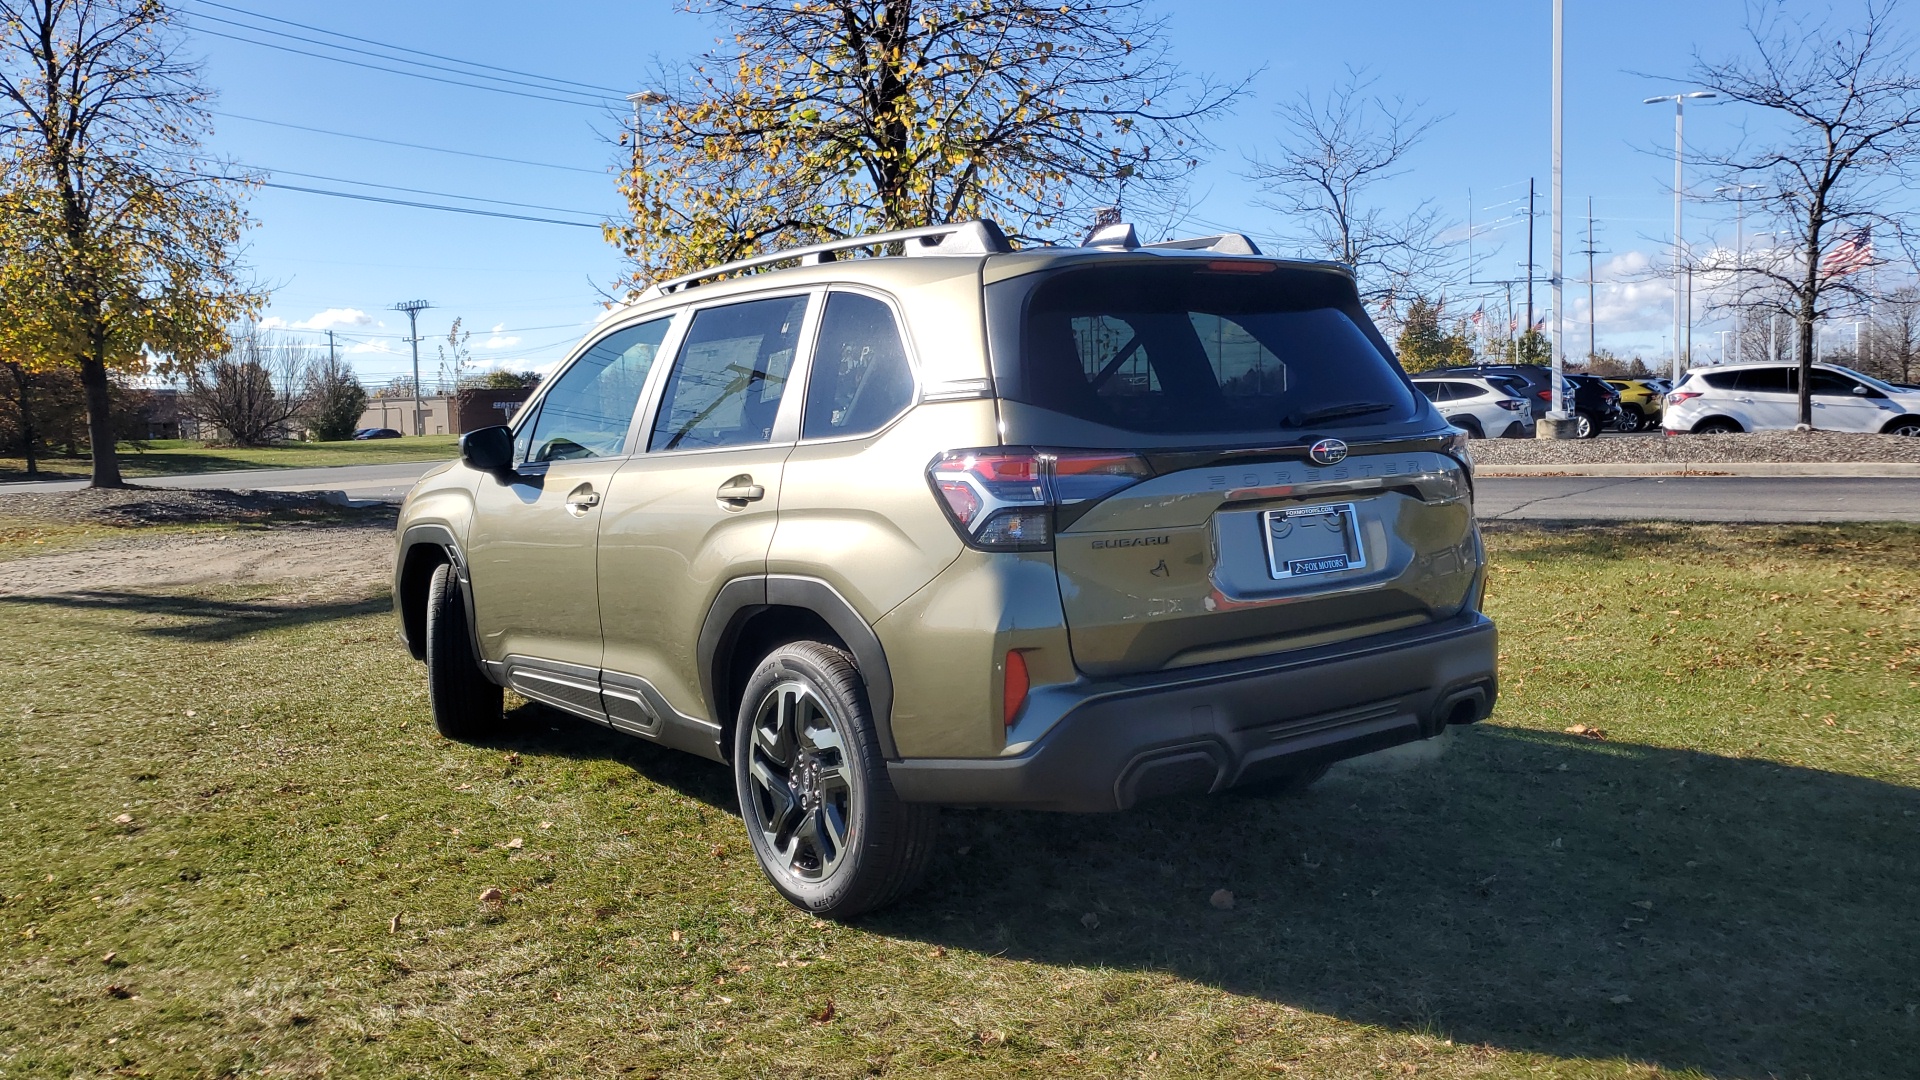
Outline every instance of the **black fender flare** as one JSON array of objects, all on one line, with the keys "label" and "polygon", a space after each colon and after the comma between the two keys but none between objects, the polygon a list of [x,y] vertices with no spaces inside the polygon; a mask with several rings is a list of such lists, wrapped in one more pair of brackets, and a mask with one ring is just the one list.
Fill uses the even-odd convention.
[{"label": "black fender flare", "polygon": [[888,760],[899,760],[891,732],[892,680],[885,653],[874,630],[843,595],[823,580],[795,574],[748,575],[730,580],[717,593],[702,626],[697,645],[702,694],[714,723],[725,725],[731,720],[721,705],[730,692],[725,662],[750,618],[767,607],[791,607],[806,610],[820,617],[851,650],[865,684],[882,753]]},{"label": "black fender flare", "polygon": [[392,587],[395,611],[400,623],[399,636],[415,659],[424,659],[425,641],[409,634],[404,584],[414,550],[424,545],[438,548],[453,567],[461,585],[461,594],[466,611],[469,634],[475,657],[480,657],[477,622],[468,564],[460,545],[451,528],[438,524],[420,524],[407,527],[399,541]]}]

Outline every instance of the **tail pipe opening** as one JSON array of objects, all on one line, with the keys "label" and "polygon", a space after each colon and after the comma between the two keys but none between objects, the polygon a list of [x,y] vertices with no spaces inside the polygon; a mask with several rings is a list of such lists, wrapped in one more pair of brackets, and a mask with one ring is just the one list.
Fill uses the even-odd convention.
[{"label": "tail pipe opening", "polygon": [[1436,735],[1447,726],[1472,724],[1485,719],[1491,715],[1495,697],[1494,690],[1490,684],[1483,683],[1456,690],[1443,696],[1435,707],[1430,718],[1430,728]]}]

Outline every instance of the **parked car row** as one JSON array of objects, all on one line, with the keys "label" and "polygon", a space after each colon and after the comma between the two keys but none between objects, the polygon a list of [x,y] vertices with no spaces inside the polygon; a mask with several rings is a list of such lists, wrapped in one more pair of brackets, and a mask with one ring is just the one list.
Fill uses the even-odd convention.
[{"label": "parked car row", "polygon": [[[1795,364],[1751,363],[1692,370],[1667,396],[1662,423],[1665,434],[1711,434],[1793,429],[1799,422],[1799,371]],[[1809,385],[1814,427],[1825,430],[1891,434],[1920,437],[1920,390],[1889,384],[1844,367],[1814,364]]]},{"label": "parked car row", "polygon": [[[1537,418],[1552,409],[1553,377],[1551,367],[1527,364],[1466,365],[1418,373],[1412,381],[1436,404],[1447,419],[1473,437],[1533,437]],[[1644,398],[1658,401],[1663,391],[1632,389],[1635,405],[1624,405],[1621,384],[1634,382],[1571,373],[1563,375],[1562,396],[1575,420],[1579,438],[1591,439],[1608,429],[1635,430],[1658,423],[1658,405],[1653,405],[1650,424]],[[1524,412],[1508,402],[1528,406]]]}]

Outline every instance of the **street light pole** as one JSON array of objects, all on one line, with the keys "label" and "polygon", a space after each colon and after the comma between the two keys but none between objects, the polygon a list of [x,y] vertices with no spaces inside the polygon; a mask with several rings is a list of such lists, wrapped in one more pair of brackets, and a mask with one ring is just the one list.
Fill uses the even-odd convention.
[{"label": "street light pole", "polygon": [[[1553,333],[1551,345],[1551,358],[1553,374],[1551,419],[1563,422],[1568,419],[1564,397],[1564,347],[1563,260],[1564,194],[1563,190],[1564,100],[1564,0],[1554,0],[1552,15],[1552,69],[1551,238],[1552,247],[1550,284],[1553,313]],[[1562,424],[1555,424],[1555,435],[1565,435]]]},{"label": "street light pole", "polygon": [[1645,105],[1672,101],[1675,105],[1674,196],[1674,254],[1675,290],[1672,380],[1677,386],[1682,376],[1682,317],[1684,300],[1681,295],[1680,269],[1686,260],[1683,237],[1684,161],[1684,101],[1688,99],[1708,99],[1718,97],[1714,92],[1698,91],[1688,93],[1656,96],[1644,99]]}]

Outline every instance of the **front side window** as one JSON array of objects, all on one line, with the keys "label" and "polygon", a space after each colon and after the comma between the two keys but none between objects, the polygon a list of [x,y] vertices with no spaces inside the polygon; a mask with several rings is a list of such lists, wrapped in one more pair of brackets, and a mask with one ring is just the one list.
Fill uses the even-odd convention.
[{"label": "front side window", "polygon": [[1859,392],[1862,388],[1862,384],[1849,376],[1836,372],[1817,369],[1811,372],[1810,392],[1815,396],[1838,397],[1870,396]]},{"label": "front side window", "polygon": [[805,295],[752,301],[704,309],[696,313],[669,380],[656,417],[649,446],[652,451],[711,448],[768,442],[792,364],[808,299]]},{"label": "front side window", "polygon": [[670,316],[613,332],[591,346],[582,356],[562,373],[543,399],[533,423],[523,428],[518,440],[519,461],[534,462],[617,456],[624,452],[629,428],[653,361],[672,321]]},{"label": "front side window", "polygon": [[897,323],[888,304],[861,294],[836,292],[829,297],[811,364],[802,433],[805,438],[839,437],[871,433],[886,425],[912,402],[914,390],[913,378]]}]

